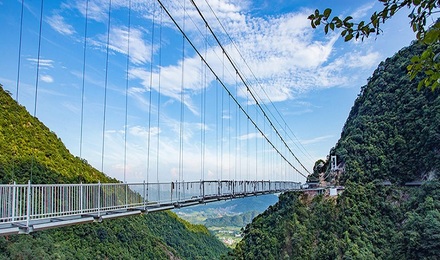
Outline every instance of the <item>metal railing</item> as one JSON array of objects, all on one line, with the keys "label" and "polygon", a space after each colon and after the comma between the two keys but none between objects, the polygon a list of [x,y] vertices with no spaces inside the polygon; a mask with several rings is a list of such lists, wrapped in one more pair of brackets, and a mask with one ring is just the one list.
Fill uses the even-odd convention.
[{"label": "metal railing", "polygon": [[[218,200],[246,196],[281,192],[300,189],[300,183],[283,181],[232,181],[221,180],[217,181],[204,181],[157,183],[105,183],[83,184],[31,184],[16,184],[0,185],[0,234],[11,233],[28,233],[34,230],[33,226],[44,224],[44,228],[79,223],[81,219],[89,221],[94,220],[100,220],[104,217],[109,217],[113,214],[125,215],[181,207]],[[12,232],[2,232],[2,228]],[[69,218],[69,223],[62,221]],[[71,220],[75,216],[80,218]]]}]

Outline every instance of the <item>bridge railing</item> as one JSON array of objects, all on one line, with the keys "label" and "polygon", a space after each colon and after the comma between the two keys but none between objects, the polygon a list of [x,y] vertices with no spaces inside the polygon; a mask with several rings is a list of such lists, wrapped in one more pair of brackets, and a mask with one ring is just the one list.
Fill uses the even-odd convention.
[{"label": "bridge railing", "polygon": [[146,211],[150,208],[168,205],[172,207],[187,203],[203,203],[209,200],[215,200],[268,193],[272,193],[300,189],[300,183],[296,182],[276,181],[236,181],[217,180],[213,181],[174,182],[166,183],[105,183],[83,184],[29,184],[10,184],[0,185],[0,224],[9,223],[18,223],[29,226],[30,221],[59,218],[67,216],[84,215],[99,217],[113,211],[134,209]]}]

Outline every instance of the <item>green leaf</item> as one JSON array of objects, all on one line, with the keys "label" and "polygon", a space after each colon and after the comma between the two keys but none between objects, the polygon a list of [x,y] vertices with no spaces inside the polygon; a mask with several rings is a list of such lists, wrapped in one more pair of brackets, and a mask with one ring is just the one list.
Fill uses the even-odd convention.
[{"label": "green leaf", "polygon": [[345,42],[349,41],[353,38],[353,34],[349,34],[345,36],[344,40]]},{"label": "green leaf", "polygon": [[344,22],[348,22],[349,20],[354,19],[350,16],[347,16],[344,20]]},{"label": "green leaf", "polygon": [[324,17],[328,18],[330,15],[332,11],[330,8],[326,8],[328,9],[325,9],[323,14],[324,16]]},{"label": "green leaf", "polygon": [[432,29],[427,32],[426,33],[423,39],[423,41],[424,43],[429,45],[439,40],[440,32],[438,29]]},{"label": "green leaf", "polygon": [[329,33],[328,32],[329,24],[326,24],[324,28],[325,34]]}]

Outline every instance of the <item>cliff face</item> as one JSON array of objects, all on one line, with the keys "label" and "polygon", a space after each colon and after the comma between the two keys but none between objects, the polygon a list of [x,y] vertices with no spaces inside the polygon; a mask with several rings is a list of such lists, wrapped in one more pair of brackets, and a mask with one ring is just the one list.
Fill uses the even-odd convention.
[{"label": "cliff face", "polygon": [[[416,189],[399,186],[408,181],[433,178],[440,173],[440,91],[421,90],[417,92],[417,80],[409,81],[406,71],[410,58],[414,55],[423,51],[420,45],[413,45],[400,51],[392,57],[381,63],[357,98],[342,131],[340,140],[329,153],[338,157],[338,165],[345,167],[339,183],[345,184],[345,192],[336,199],[319,196],[309,199],[306,194],[290,193],[282,195],[278,203],[256,218],[245,229],[243,239],[229,257],[243,259],[439,259],[440,257],[440,225],[440,181],[433,180]],[[393,186],[383,186],[383,180],[390,180]],[[328,167],[329,162],[322,163]]]},{"label": "cliff face", "polygon": [[[137,259],[217,259],[229,250],[203,226],[191,224],[177,217],[173,212],[159,212],[151,214],[106,221],[100,223],[86,224],[37,232],[26,235],[16,235],[4,237],[0,237],[0,259]],[[24,183],[31,179],[33,183],[57,183],[102,182],[119,182],[93,168],[85,161],[71,155],[59,138],[38,120],[30,115],[23,106],[19,106],[0,86],[0,183],[10,183],[14,181]]]}]

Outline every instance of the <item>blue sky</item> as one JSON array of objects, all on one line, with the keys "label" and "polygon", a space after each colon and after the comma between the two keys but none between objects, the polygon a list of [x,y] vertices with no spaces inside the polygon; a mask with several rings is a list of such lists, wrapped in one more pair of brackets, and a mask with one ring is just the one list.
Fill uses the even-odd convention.
[{"label": "blue sky", "polygon": [[[135,181],[149,180],[154,181],[243,178],[303,180],[278,159],[252,124],[246,121],[220,84],[187,42],[183,44],[182,36],[165,13],[159,9],[159,2],[132,0],[129,25],[128,0],[113,0],[109,17],[109,0],[89,0],[85,59],[84,50],[86,5],[84,0],[60,1],[44,1],[40,53],[38,57],[41,1],[25,1],[24,5],[21,56],[19,52],[21,0],[0,1],[0,50],[2,54],[0,65],[0,83],[23,105],[59,136],[73,154],[84,158],[95,167],[120,180]],[[351,15],[356,19],[367,19],[370,13],[381,8],[379,1],[263,1],[197,0],[195,2],[254,94],[295,154],[310,172],[316,159],[324,159],[337,141],[350,109],[359,91],[380,62],[411,42],[414,38],[406,14],[399,14],[382,27],[382,35],[360,42],[345,43],[335,32],[325,36],[321,27],[314,31],[306,17],[316,9],[333,8],[333,14],[344,16]],[[264,121],[254,102],[213,37],[204,25],[190,1],[164,1],[163,3],[200,52],[219,78],[237,98],[239,103],[280,150],[296,167],[304,172]],[[184,163],[178,164],[182,150]],[[81,113],[83,118],[81,143]],[[35,89],[38,93],[35,107]]]}]

